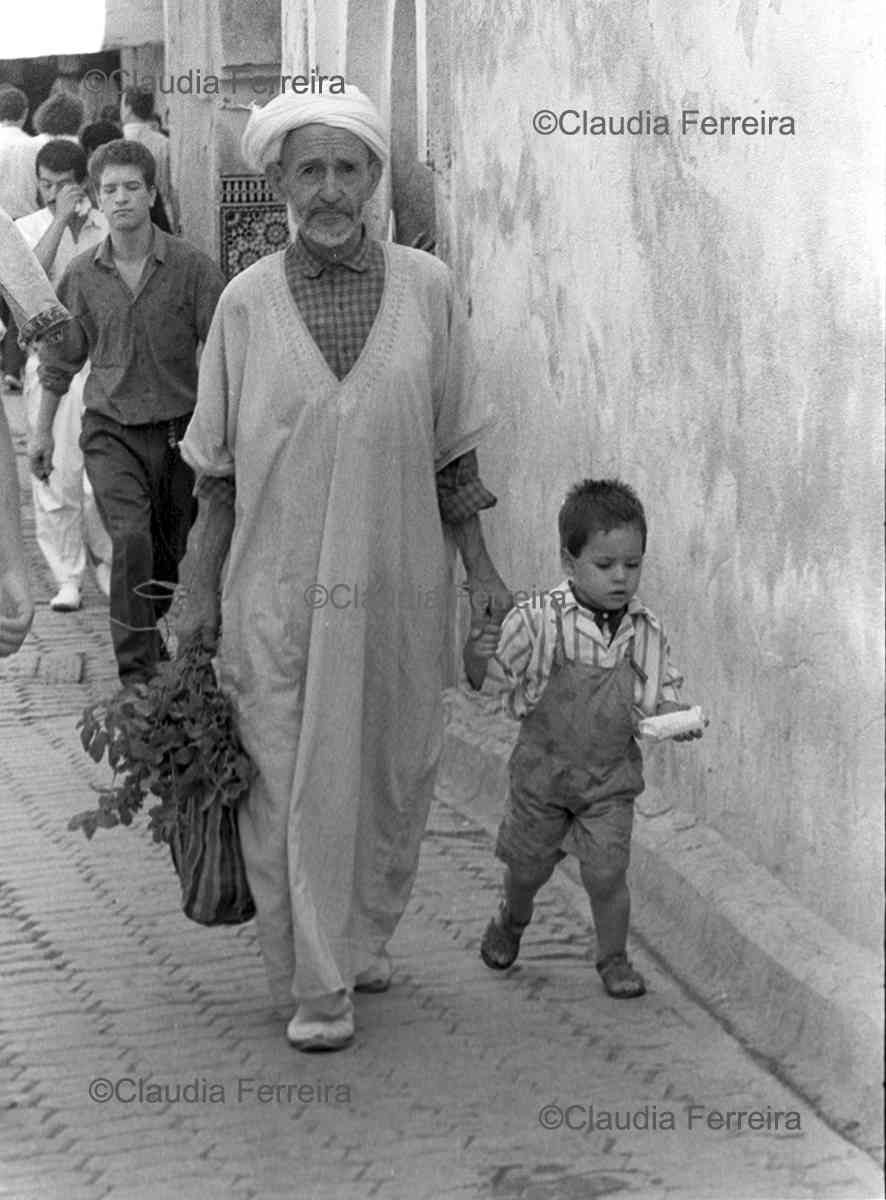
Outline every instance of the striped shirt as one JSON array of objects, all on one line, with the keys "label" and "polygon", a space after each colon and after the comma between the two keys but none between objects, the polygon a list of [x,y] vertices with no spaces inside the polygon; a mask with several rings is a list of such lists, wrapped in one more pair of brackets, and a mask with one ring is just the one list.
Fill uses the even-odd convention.
[{"label": "striped shirt", "polygon": [[510,715],[519,719],[529,714],[537,705],[549,679],[556,640],[555,603],[560,603],[567,660],[612,669],[633,649],[634,659],[645,677],[645,683],[639,675],[636,682],[635,703],[645,716],[654,715],[659,705],[667,700],[679,703],[678,689],[683,678],[670,662],[666,637],[658,619],[636,598],[632,599],[610,644],[598,627],[591,612],[577,602],[567,579],[552,590],[530,598],[510,611],[502,624],[496,653],[489,663],[486,679],[489,689],[503,694],[503,703]]}]

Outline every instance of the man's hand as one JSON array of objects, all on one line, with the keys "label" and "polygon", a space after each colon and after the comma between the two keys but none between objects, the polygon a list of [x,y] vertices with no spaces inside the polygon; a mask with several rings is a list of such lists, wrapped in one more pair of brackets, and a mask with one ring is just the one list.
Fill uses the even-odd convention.
[{"label": "man's hand", "polygon": [[54,436],[51,428],[38,427],[28,440],[28,456],[31,472],[39,481],[47,483],[53,470]]},{"label": "man's hand", "polygon": [[[688,711],[692,706],[688,704],[676,703],[672,701],[663,701],[657,707],[656,712],[656,716],[677,712]],[[697,739],[703,736],[703,730],[696,730],[682,734],[674,735],[671,740],[676,741],[687,741]],[[709,723],[705,718],[705,726]]]},{"label": "man's hand", "polygon": [[179,586],[176,590],[167,618],[177,641],[177,655],[181,653],[187,643],[199,635],[204,646],[211,650],[217,647],[221,626],[220,595],[222,566],[229,550],[234,527],[235,483],[232,477],[204,477],[199,478],[197,483],[198,511],[197,518],[189,533],[187,552],[179,565]]},{"label": "man's hand", "polygon": [[513,594],[489,562],[485,570],[468,573],[466,587],[470,597],[473,626],[483,623],[478,618],[486,617],[498,627],[513,606]]},{"label": "man's hand", "polygon": [[494,656],[498,645],[501,624],[487,620],[482,623],[472,624],[463,651],[463,661],[468,681],[474,690],[481,690],[485,678],[489,660]]},{"label": "man's hand", "polygon": [[191,588],[180,584],[176,589],[167,617],[176,639],[177,655],[181,653],[187,643],[199,636],[203,645],[212,650],[217,647],[220,631],[221,620],[219,595],[215,589],[199,586]]},{"label": "man's hand", "polygon": [[0,577],[0,658],[16,653],[24,640],[31,626],[34,616],[34,607],[26,577],[11,568]]},{"label": "man's hand", "polygon": [[59,189],[55,201],[55,216],[58,220],[63,221],[67,224],[71,224],[75,218],[82,216],[77,210],[84,200],[88,202],[88,198],[82,186],[72,182],[64,185]]}]

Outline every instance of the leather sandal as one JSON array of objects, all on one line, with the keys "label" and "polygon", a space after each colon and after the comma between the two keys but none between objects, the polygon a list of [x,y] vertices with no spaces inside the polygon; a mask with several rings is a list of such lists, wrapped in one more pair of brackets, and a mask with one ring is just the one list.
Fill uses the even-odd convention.
[{"label": "leather sandal", "polygon": [[625,952],[616,952],[597,962],[596,967],[608,995],[614,998],[624,999],[642,996],[646,991],[645,981],[642,975],[633,968]]},{"label": "leather sandal", "polygon": [[530,922],[518,923],[513,921],[508,914],[506,906],[502,904],[498,915],[490,921],[482,938],[480,953],[483,961],[491,969],[504,970],[510,967],[518,958],[521,936]]}]

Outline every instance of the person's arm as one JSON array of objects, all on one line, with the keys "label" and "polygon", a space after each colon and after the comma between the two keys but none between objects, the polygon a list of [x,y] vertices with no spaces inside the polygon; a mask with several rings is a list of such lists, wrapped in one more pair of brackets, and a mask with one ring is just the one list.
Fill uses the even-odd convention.
[{"label": "person's arm", "polygon": [[472,624],[462,652],[463,663],[469,684],[476,691],[481,690],[487,675],[490,661],[496,653],[500,635],[500,625],[489,621],[478,625]]},{"label": "person's arm", "polygon": [[[243,341],[242,331],[245,324],[242,312],[234,305],[233,321],[225,316],[225,302],[220,303],[206,334],[200,362],[197,403],[179,448],[183,458],[196,474],[197,518],[189,534],[187,550],[179,568],[180,585],[174,597],[169,616],[177,641],[178,654],[196,634],[201,634],[205,644],[214,646],[220,632],[220,586],[222,569],[231,544],[235,520],[236,478],[233,446],[229,445],[230,430],[235,429],[242,385]],[[198,311],[194,317],[198,335],[211,314]],[[207,258],[203,269],[209,268],[223,279]]]},{"label": "person's arm", "polygon": [[53,470],[54,442],[53,424],[62,396],[44,387],[41,391],[41,398],[34,426],[28,437],[28,445],[27,449],[29,464],[32,474],[42,482],[47,483]]},{"label": "person's arm", "polygon": [[220,588],[222,567],[229,551],[234,525],[235,483],[233,477],[200,476],[194,491],[198,499],[198,515],[189,535],[186,554],[179,567],[180,584],[173,602],[171,617],[180,651],[188,641],[199,635],[206,646],[216,647],[220,630]]},{"label": "person's arm", "polygon": [[[41,399],[37,416],[28,440],[28,455],[31,471],[39,480],[46,482],[51,474],[54,449],[53,423],[61,398],[66,394],[75,375],[88,357],[88,341],[80,321],[72,318],[36,342],[39,357],[38,376],[41,387]],[[59,296],[65,296],[66,302],[70,304],[75,291],[66,272],[59,285]]]},{"label": "person's arm", "polygon": [[55,211],[52,221],[40,239],[33,247],[34,254],[43,269],[49,274],[54,263],[64,232],[78,217],[77,206],[87,199],[85,191],[80,184],[70,183],[60,189],[56,201]]},{"label": "person's arm", "polygon": [[480,690],[486,683],[488,692],[499,694],[509,715],[517,719],[525,715],[525,688],[531,663],[536,636],[530,614],[523,608],[514,607],[499,626],[489,624],[481,629],[476,638],[469,637],[462,654],[468,680],[473,690]]},{"label": "person's arm", "polygon": [[83,312],[84,320],[88,317],[74,273],[77,262],[76,258],[62,276],[57,287],[58,300],[72,315],[71,319],[39,340],[37,344],[39,359],[38,376],[43,387],[60,398],[66,394],[74,377],[89,357],[89,343],[84,326],[78,318]]},{"label": "person's arm", "polygon": [[445,526],[451,531],[465,567],[472,608],[472,626],[469,640],[476,640],[481,634],[488,618],[490,625],[497,628],[512,603],[511,595],[494,566],[485,544],[479,515],[482,510],[493,507],[498,500],[480,481],[476,451],[469,450],[436,472],[436,483],[439,511]]},{"label": "person's arm", "polygon": [[5,411],[0,407],[0,658],[18,651],[30,628],[35,614],[29,585],[19,509],[20,498],[15,458]]},{"label": "person's arm", "polygon": [[55,292],[19,229],[5,211],[0,207],[0,291],[9,303],[23,342],[32,337],[38,328],[44,332],[49,327],[66,319],[68,314],[57,300]]},{"label": "person's arm", "polygon": [[486,547],[479,514],[475,514],[456,524],[449,525],[465,569],[467,590],[470,594],[472,614],[472,626],[483,625],[487,617],[492,623],[499,624],[512,606],[513,600],[511,593],[499,574]]}]

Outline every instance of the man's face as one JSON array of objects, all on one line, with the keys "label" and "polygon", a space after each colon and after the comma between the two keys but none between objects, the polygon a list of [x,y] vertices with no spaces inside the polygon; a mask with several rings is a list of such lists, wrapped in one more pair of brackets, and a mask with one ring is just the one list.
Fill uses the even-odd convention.
[{"label": "man's face", "polygon": [[51,214],[55,215],[56,202],[59,192],[63,186],[77,183],[73,170],[58,172],[42,166],[38,169],[37,178],[38,188],[42,201]]},{"label": "man's face", "polygon": [[137,230],[150,223],[150,210],[156,194],[155,189],[147,187],[141,170],[135,165],[109,165],[102,171],[99,183],[99,203],[112,231],[130,232]]},{"label": "man's face", "polygon": [[382,166],[370,153],[364,142],[352,133],[315,123],[291,132],[284,141],[279,163],[268,164],[267,177],[275,193],[288,204],[304,235],[318,245],[330,248],[342,246],[359,232],[362,221],[362,210],[378,184]]}]

